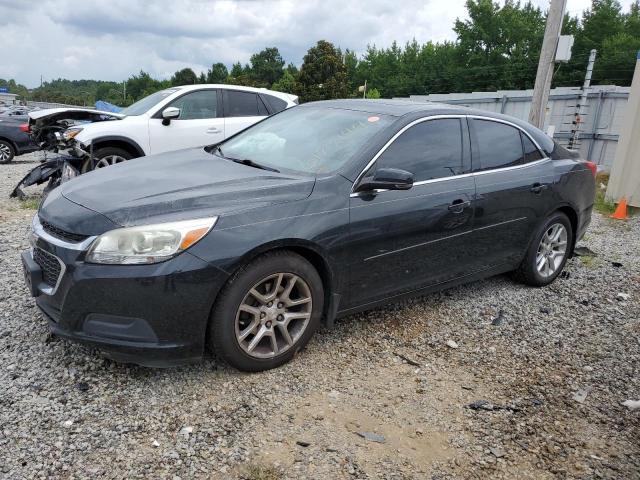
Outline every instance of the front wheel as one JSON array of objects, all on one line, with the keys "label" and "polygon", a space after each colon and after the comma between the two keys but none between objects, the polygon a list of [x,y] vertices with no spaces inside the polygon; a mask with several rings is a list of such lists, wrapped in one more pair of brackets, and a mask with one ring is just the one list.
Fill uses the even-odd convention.
[{"label": "front wheel", "polygon": [[[117,164],[132,159],[133,155],[126,150],[116,147],[105,147],[97,149],[93,153],[95,169],[102,168]],[[82,166],[81,172],[82,174],[86,173],[92,169],[92,163],[91,159],[87,159]]]},{"label": "front wheel", "polygon": [[304,257],[292,252],[280,251],[262,255],[242,268],[232,276],[218,297],[212,313],[208,342],[216,356],[235,368],[246,371],[261,371],[277,367],[289,361],[309,340],[319,325],[323,309],[324,292],[321,279],[314,267]]},{"label": "front wheel", "polygon": [[528,285],[539,287],[547,285],[554,281],[562,271],[568,258],[573,240],[573,231],[571,223],[566,215],[561,212],[555,212],[538,228],[523,260],[515,274],[517,279]]}]

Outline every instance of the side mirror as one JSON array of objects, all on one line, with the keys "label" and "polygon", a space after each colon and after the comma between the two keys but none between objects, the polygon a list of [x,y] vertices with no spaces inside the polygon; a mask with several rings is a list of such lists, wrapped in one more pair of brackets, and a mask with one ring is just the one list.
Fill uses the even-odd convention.
[{"label": "side mirror", "polygon": [[171,119],[175,119],[179,117],[181,112],[179,108],[175,107],[168,107],[162,111],[162,117],[163,119],[162,124],[166,126],[170,124]]},{"label": "side mirror", "polygon": [[413,187],[413,174],[405,170],[390,168],[380,168],[375,171],[373,177],[365,177],[358,186],[356,192],[371,191],[378,189],[393,190],[407,190]]}]

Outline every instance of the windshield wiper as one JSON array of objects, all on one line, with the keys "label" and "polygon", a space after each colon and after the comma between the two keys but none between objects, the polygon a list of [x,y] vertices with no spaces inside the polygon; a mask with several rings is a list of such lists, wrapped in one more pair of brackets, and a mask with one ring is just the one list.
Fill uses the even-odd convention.
[{"label": "windshield wiper", "polygon": [[269,171],[273,172],[280,173],[280,171],[274,168],[259,164],[249,159],[240,159],[228,157],[223,157],[232,161],[248,166]]}]

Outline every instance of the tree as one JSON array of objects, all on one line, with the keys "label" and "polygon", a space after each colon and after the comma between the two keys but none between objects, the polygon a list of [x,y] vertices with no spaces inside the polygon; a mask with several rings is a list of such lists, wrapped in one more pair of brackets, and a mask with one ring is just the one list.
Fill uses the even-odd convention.
[{"label": "tree", "polygon": [[528,2],[523,7],[511,0],[506,0],[503,7],[489,0],[468,0],[466,6],[469,17],[467,21],[456,20],[454,30],[458,36],[459,64],[465,67],[465,77],[461,88],[465,90],[473,89],[492,90],[499,88],[530,88],[533,84],[545,26],[545,20],[540,9]]},{"label": "tree", "polygon": [[344,59],[345,69],[349,85],[350,92],[354,94],[357,92],[358,86],[361,86],[360,79],[358,73],[358,59],[356,55],[352,50],[346,49],[344,55]]},{"label": "tree", "polygon": [[342,58],[341,51],[329,42],[320,39],[315,46],[309,49],[303,60],[296,86],[296,92],[303,101],[321,100],[348,97],[349,86],[345,68]]},{"label": "tree", "polygon": [[185,68],[176,72],[171,78],[171,85],[173,86],[190,85],[198,83],[198,78],[194,71],[190,68]]},{"label": "tree", "polygon": [[213,64],[211,68],[207,72],[206,83],[217,84],[221,84],[225,83],[229,74],[226,66],[222,63],[218,62],[218,63]]},{"label": "tree", "polygon": [[367,90],[366,94],[366,98],[369,99],[379,99],[381,98],[381,94],[380,93],[376,88],[371,88],[373,89]]},{"label": "tree", "polygon": [[28,89],[24,85],[16,83],[14,79],[5,80],[0,78],[0,87],[4,87],[8,88],[9,92],[19,95],[23,99],[27,98],[29,94]]},{"label": "tree", "polygon": [[240,62],[237,62],[232,65],[232,67],[231,71],[229,75],[232,77],[238,77],[243,75],[243,68]]},{"label": "tree", "polygon": [[632,81],[636,59],[636,52],[640,51],[640,37],[634,37],[624,32],[605,39],[599,52],[594,71],[594,75],[597,74],[599,83],[603,84],[630,85]]},{"label": "tree", "polygon": [[624,27],[624,31],[631,36],[638,38],[640,38],[640,1],[637,0],[631,5],[629,14],[626,17]]},{"label": "tree", "polygon": [[296,78],[286,69],[281,78],[271,86],[272,89],[278,91],[288,93],[294,93],[296,89]]},{"label": "tree", "polygon": [[126,82],[127,98],[136,101],[153,92],[161,89],[163,86],[160,82],[154,79],[147,73],[141,70],[138,76],[132,75]]},{"label": "tree", "polygon": [[269,87],[276,82],[282,77],[285,63],[276,47],[269,47],[256,54],[253,54],[250,58],[251,67],[249,73],[256,85],[264,87]]}]

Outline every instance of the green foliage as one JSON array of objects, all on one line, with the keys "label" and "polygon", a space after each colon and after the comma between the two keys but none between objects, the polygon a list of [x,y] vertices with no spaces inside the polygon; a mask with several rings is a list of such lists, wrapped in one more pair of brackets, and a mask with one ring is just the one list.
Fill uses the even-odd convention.
[{"label": "green foliage", "polygon": [[[212,65],[211,69],[207,71],[206,79],[206,83],[217,84],[221,84],[225,83],[229,73],[226,66],[222,63],[219,62]],[[200,83],[205,83],[204,81]]]},{"label": "green foliage", "polygon": [[296,77],[287,70],[286,70],[280,79],[271,86],[271,89],[282,92],[289,93],[294,93],[296,86]]},{"label": "green foliage", "polygon": [[328,41],[320,40],[316,45],[308,50],[300,70],[296,87],[296,92],[303,101],[321,100],[347,97],[349,86],[345,66],[343,62],[341,51]]},{"label": "green foliage", "polygon": [[248,73],[256,86],[264,87],[268,87],[279,80],[283,74],[283,68],[285,63],[276,47],[267,48],[256,54],[253,54],[250,59],[251,66]]},{"label": "green foliage", "polygon": [[24,85],[18,84],[12,79],[7,80],[0,78],[0,87],[7,87],[9,92],[15,94],[19,95],[23,98],[28,97],[28,89]]},{"label": "green foliage", "polygon": [[369,99],[379,99],[381,98],[381,94],[380,93],[376,88],[371,88],[373,89],[367,90],[366,94],[366,98]]},{"label": "green foliage", "polygon": [[185,68],[178,71],[172,76],[171,81],[171,86],[192,85],[198,83],[198,78],[194,71],[190,68]]}]

